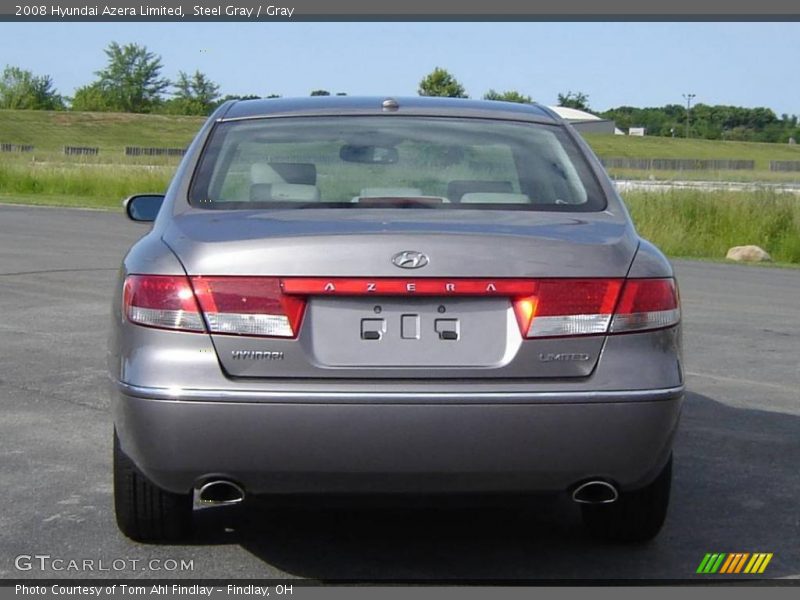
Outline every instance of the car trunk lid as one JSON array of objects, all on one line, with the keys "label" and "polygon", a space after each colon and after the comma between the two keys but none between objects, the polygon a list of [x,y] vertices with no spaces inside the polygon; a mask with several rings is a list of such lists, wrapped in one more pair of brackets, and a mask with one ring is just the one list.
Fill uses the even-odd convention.
[{"label": "car trunk lid", "polygon": [[[304,301],[304,309],[292,337],[233,335],[212,327],[212,337],[222,367],[231,377],[454,378],[488,378],[586,377],[591,373],[602,349],[604,335],[526,340],[521,333],[519,309],[514,302],[521,292],[511,286],[554,278],[623,280],[634,256],[638,239],[626,219],[608,212],[575,214],[523,211],[386,210],[364,209],[316,210],[191,212],[178,217],[164,233],[164,240],[175,251],[191,278],[271,278],[290,297]],[[392,260],[406,252],[425,256],[427,263],[404,269]],[[216,317],[205,311],[208,324]]]},{"label": "car trunk lid", "polygon": [[396,253],[407,250],[422,252],[430,258],[430,263],[417,273],[426,277],[625,277],[638,243],[633,230],[623,217],[609,212],[581,213],[526,211],[332,209],[296,210],[276,211],[196,211],[177,216],[164,233],[164,240],[177,254],[190,275],[339,276],[397,277],[404,274],[390,260]]}]

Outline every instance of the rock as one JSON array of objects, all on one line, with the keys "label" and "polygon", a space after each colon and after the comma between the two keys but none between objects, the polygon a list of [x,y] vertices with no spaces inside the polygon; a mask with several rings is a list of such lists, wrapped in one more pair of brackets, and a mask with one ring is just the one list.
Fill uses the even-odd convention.
[{"label": "rock", "polygon": [[726,259],[737,261],[753,262],[772,261],[771,257],[765,250],[755,245],[747,245],[745,246],[738,246],[730,248],[727,253]]}]

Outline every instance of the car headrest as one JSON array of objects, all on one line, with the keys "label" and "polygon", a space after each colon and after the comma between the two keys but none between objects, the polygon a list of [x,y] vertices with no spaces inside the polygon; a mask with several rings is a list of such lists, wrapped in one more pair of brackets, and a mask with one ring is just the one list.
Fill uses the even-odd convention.
[{"label": "car headrest", "polygon": [[317,174],[315,165],[311,163],[296,163],[266,162],[251,165],[250,174],[251,183],[256,184],[285,183],[311,185],[316,185],[317,178]]},{"label": "car headrest", "polygon": [[511,182],[507,181],[471,180],[453,180],[448,183],[447,190],[447,197],[454,202],[460,202],[464,194],[468,193],[483,192],[489,192],[510,193],[514,191]]},{"label": "car headrest", "polygon": [[505,193],[483,192],[474,192],[470,193],[465,193],[461,198],[461,203],[480,203],[503,204],[529,204],[530,200],[527,195],[519,193]]},{"label": "car headrest", "polygon": [[269,162],[269,166],[282,178],[285,183],[311,185],[316,185],[317,181],[317,175],[316,166],[312,163]]},{"label": "car headrest", "polygon": [[417,188],[393,187],[373,187],[369,188],[363,188],[359,194],[361,198],[378,197],[419,197],[424,195],[421,189]]},{"label": "car headrest", "polygon": [[262,183],[250,185],[250,200],[264,202],[274,201],[281,202],[309,202],[318,201],[320,198],[319,189],[312,185],[281,183],[266,184]]}]

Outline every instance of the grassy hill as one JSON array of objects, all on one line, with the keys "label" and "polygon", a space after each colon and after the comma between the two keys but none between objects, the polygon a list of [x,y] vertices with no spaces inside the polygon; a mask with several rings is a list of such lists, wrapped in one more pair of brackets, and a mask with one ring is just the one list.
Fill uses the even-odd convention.
[{"label": "grassy hill", "polygon": [[640,158],[679,158],[712,160],[717,159],[756,160],[756,170],[769,169],[769,160],[800,160],[800,145],[779,144],[677,138],[645,136],[638,137],[598,134],[587,134],[585,138],[597,155],[603,157]]},{"label": "grassy hill", "polygon": [[49,111],[0,110],[0,143],[35,145],[35,152],[61,152],[64,145],[100,147],[102,152],[122,152],[125,146],[171,147],[179,148],[187,146],[205,119],[201,117],[193,117],[115,113],[64,112]]},{"label": "grassy hill", "polygon": [[[61,152],[64,145],[101,147],[101,153],[122,151],[125,146],[186,147],[205,120],[201,117],[107,113],[0,110],[0,143],[33,144],[36,151]],[[604,157],[650,158],[739,159],[755,159],[757,170],[768,168],[769,160],[800,160],[800,145],[735,142],[655,137],[637,137],[588,134],[586,139],[598,155]]]}]

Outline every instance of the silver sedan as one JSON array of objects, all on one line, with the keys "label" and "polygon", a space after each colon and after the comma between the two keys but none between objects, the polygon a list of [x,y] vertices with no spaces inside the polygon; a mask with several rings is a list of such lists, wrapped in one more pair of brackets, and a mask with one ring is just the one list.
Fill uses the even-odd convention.
[{"label": "silver sedan", "polygon": [[127,536],[142,541],[176,541],[191,532],[193,509],[246,502],[247,496],[348,493],[447,494],[539,492],[568,493],[579,505],[591,533],[612,540],[646,540],[658,534],[668,510],[672,448],[683,397],[679,296],[671,265],[653,245],[640,238],[602,166],[574,130],[544,106],[460,99],[318,97],[227,102],[212,115],[189,148],[165,195],[136,195],[125,203],[130,218],[154,223],[124,258],[114,300],[109,365],[114,391],[114,492],[118,525]]}]

